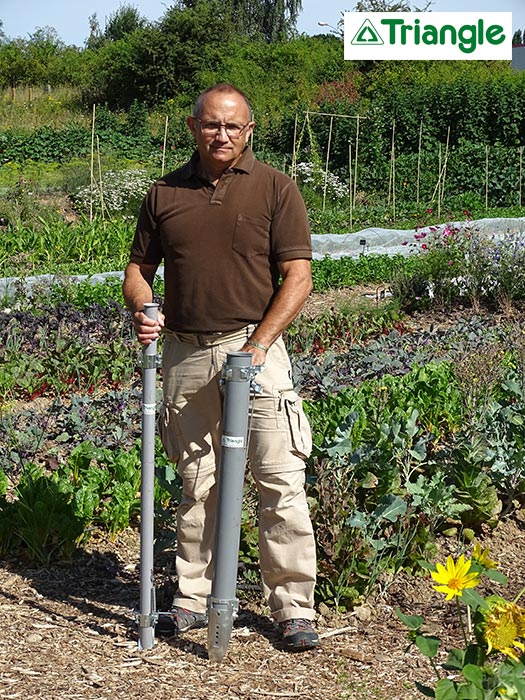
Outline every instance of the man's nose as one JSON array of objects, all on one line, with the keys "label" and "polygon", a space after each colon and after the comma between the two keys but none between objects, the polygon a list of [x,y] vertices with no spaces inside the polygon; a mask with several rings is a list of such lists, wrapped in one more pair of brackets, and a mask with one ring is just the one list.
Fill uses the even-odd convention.
[{"label": "man's nose", "polygon": [[215,138],[220,140],[227,141],[229,140],[229,135],[227,134],[226,127],[224,124],[220,124],[219,128],[218,128],[216,133]]}]

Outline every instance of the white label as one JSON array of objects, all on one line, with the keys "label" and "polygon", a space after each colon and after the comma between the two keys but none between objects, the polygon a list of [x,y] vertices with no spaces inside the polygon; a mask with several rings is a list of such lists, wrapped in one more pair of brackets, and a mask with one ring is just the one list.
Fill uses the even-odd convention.
[{"label": "white label", "polygon": [[240,436],[241,437],[229,436],[223,435],[222,438],[221,443],[223,447],[236,448],[244,448],[245,442],[244,437]]},{"label": "white label", "polygon": [[156,409],[156,405],[154,404],[143,404],[142,406],[143,414],[146,415],[150,415],[155,414]]},{"label": "white label", "polygon": [[344,60],[512,60],[512,12],[344,12]]}]

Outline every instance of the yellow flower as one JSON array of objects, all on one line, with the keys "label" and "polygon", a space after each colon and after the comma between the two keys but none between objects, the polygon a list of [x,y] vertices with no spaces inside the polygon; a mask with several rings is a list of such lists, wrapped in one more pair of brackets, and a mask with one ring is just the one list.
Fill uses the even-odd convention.
[{"label": "yellow flower", "polygon": [[455,596],[460,597],[464,589],[476,587],[480,582],[478,573],[469,573],[472,562],[472,560],[465,561],[464,557],[462,554],[456,563],[451,556],[447,557],[446,567],[439,563],[436,564],[437,572],[431,572],[432,577],[439,585],[433,586],[435,590],[446,594],[446,600],[450,600]]},{"label": "yellow flower", "polygon": [[474,547],[473,554],[473,559],[479,564],[486,569],[498,569],[498,564],[489,558],[489,548],[482,549],[481,545],[476,542]]},{"label": "yellow flower", "polygon": [[525,651],[525,645],[518,639],[525,637],[525,609],[515,604],[497,596],[492,596],[486,599],[489,604],[489,609],[482,612],[483,619],[482,626],[482,634],[487,644],[488,654],[493,650],[501,652],[518,662]]}]

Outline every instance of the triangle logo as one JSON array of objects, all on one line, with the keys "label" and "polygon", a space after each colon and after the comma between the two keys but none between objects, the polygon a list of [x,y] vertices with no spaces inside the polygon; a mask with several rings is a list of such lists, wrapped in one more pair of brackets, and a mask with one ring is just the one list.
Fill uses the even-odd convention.
[{"label": "triangle logo", "polygon": [[384,43],[383,39],[370,20],[366,19],[356,33],[351,41],[351,45],[356,45],[360,46],[365,45],[383,45]]}]

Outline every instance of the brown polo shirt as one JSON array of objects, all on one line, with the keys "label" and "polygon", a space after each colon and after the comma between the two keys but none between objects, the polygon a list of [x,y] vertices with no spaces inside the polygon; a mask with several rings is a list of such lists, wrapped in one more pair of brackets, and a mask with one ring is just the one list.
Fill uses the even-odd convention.
[{"label": "brown polo shirt", "polygon": [[250,148],[246,148],[237,164],[224,173],[215,187],[197,174],[198,153],[184,166],[155,182],[143,201],[130,256],[131,262],[158,265],[164,260],[165,296],[163,309],[167,328],[175,331],[200,332],[235,330],[248,324],[260,322],[278,290],[279,275],[276,263],[300,258],[311,259],[311,241],[308,220],[303,200],[294,181],[283,173],[256,160]]}]

